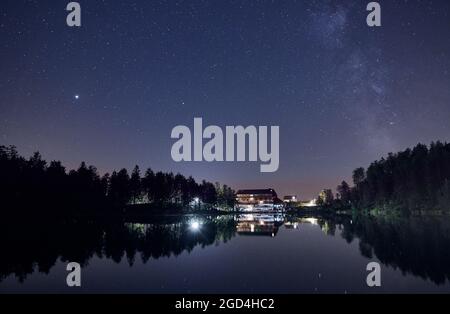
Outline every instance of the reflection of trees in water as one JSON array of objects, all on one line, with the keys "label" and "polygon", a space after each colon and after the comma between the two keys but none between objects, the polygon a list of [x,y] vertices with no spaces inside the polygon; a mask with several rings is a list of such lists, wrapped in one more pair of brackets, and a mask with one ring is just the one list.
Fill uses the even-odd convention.
[{"label": "reflection of trees in water", "polygon": [[353,227],[354,232],[361,241],[360,249],[362,254],[369,258],[375,255],[383,264],[390,265],[395,269],[398,268],[404,273],[411,273],[424,279],[429,279],[437,284],[443,284],[450,279],[450,223],[449,219],[442,219],[429,217],[396,219],[394,222],[387,219],[375,219],[367,218],[357,219]]},{"label": "reflection of trees in water", "polygon": [[199,230],[192,230],[189,217],[178,217],[175,221],[168,223],[155,223],[143,225],[137,224],[125,224],[121,222],[65,221],[44,221],[32,223],[12,222],[3,224],[0,228],[0,247],[2,254],[0,261],[0,282],[10,275],[14,275],[21,283],[35,271],[48,274],[53,266],[60,260],[64,262],[75,261],[85,267],[93,256],[108,258],[119,264],[125,257],[131,266],[139,254],[145,264],[150,258],[157,259],[162,257],[177,256],[185,251],[190,252],[197,246],[204,247],[219,242],[225,242],[231,239],[235,233],[235,223],[232,217],[202,218]]},{"label": "reflection of trees in water", "polygon": [[427,279],[439,285],[450,281],[450,217],[444,217],[379,218],[362,216],[357,218],[331,217],[319,219],[318,224],[326,234],[334,236],[336,229],[341,230],[341,236],[350,244],[355,238],[359,239],[359,246],[361,254],[368,258],[377,258],[384,264],[400,270],[405,274],[412,274],[423,279]]},{"label": "reflection of trees in water", "polygon": [[2,222],[0,228],[0,249],[2,252],[2,257],[0,260],[0,280],[4,279],[7,275],[14,274],[21,282],[25,279],[27,275],[32,273],[36,270],[42,273],[48,274],[59,258],[64,261],[78,261],[85,266],[88,260],[96,253],[101,253],[101,240],[103,233],[101,229],[95,224],[90,222],[59,222],[47,220],[33,223],[29,222],[14,221]]},{"label": "reflection of trees in water", "polygon": [[[0,282],[10,275],[16,276],[19,281],[24,281],[28,275],[36,271],[48,274],[58,261],[69,262],[77,261],[85,267],[93,257],[107,258],[119,263],[124,259],[132,266],[139,256],[145,264],[150,259],[157,259],[162,257],[177,256],[184,252],[190,252],[197,246],[204,247],[231,240],[236,235],[236,221],[230,216],[208,217],[197,217],[179,216],[161,221],[150,221],[144,224],[134,223],[123,223],[119,221],[99,222],[82,220],[78,221],[37,221],[33,223],[25,223],[18,221],[9,221],[0,223],[0,248],[2,255],[0,262]],[[333,236],[338,233],[349,243],[356,239],[360,240],[359,246],[361,254],[368,258],[376,257],[384,264],[424,279],[428,279],[437,284],[443,284],[450,280],[450,219],[440,217],[400,218],[394,219],[367,217],[350,218],[328,216],[315,219],[302,219],[298,217],[287,217],[286,225],[290,227],[305,223],[317,224],[326,234]]]}]

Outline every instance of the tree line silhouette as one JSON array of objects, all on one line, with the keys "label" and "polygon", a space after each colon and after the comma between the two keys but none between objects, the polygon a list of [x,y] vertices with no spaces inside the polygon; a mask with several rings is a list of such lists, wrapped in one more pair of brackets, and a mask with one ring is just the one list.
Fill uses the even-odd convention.
[{"label": "tree line silhouette", "polygon": [[60,161],[54,161],[47,163],[37,151],[29,160],[19,155],[15,147],[0,146],[0,196],[2,200],[2,207],[8,212],[24,212],[36,213],[36,207],[40,207],[37,214],[54,213],[65,214],[70,212],[84,214],[94,214],[105,211],[120,211],[128,205],[153,205],[153,209],[183,208],[192,207],[205,209],[228,208],[234,206],[234,191],[226,185],[214,184],[204,181],[198,183],[191,177],[187,178],[180,174],[158,172],[148,169],[142,177],[139,167],[135,167],[130,175],[126,169],[100,176],[96,168],[83,162],[78,169],[67,171]]},{"label": "tree line silhouette", "polygon": [[354,186],[350,187],[348,183],[344,181],[337,188],[336,198],[328,196],[327,198],[319,197],[319,204],[337,208],[374,209],[396,209],[409,212],[416,210],[450,210],[450,143],[433,142],[429,147],[420,143],[412,149],[407,149],[396,154],[390,153],[387,157],[372,163],[367,169],[361,168],[354,169],[353,180]]}]

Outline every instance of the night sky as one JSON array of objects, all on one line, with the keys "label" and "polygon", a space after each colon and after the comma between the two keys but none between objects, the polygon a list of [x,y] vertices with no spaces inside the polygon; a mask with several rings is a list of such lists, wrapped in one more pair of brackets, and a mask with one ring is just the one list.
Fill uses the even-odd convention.
[{"label": "night sky", "polygon": [[[70,1],[46,1],[2,0],[0,6],[0,145],[16,145],[21,154],[28,156],[38,149],[47,160],[60,159],[69,169],[78,167],[82,160],[97,167],[101,173],[124,167],[130,169],[137,164],[142,168],[178,172],[214,182],[219,181],[235,188],[275,188],[280,195],[296,194],[303,198],[313,197],[323,188],[335,188],[342,179],[349,180],[354,167],[365,166],[390,152],[396,152],[421,142],[428,144],[434,140],[450,141],[450,1],[382,0],[382,27],[369,28],[366,23],[368,1],[236,1],[143,1],[79,1],[82,8],[82,28],[71,28],[66,25],[66,6]],[[280,125],[280,167],[278,173],[260,174],[259,163],[174,163],[171,158],[171,129],[179,124],[192,127],[194,117],[202,117],[205,125]]]}]

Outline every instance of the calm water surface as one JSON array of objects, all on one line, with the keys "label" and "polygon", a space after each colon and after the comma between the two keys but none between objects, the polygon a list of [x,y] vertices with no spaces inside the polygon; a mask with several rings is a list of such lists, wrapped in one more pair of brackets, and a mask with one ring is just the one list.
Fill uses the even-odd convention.
[{"label": "calm water surface", "polygon": [[[338,217],[308,217],[273,215],[200,216],[183,216],[162,217],[147,221],[121,222],[75,221],[42,222],[2,221],[0,231],[1,256],[0,265],[0,293],[33,292],[160,293],[329,293],[450,292],[450,217],[399,218],[395,219]],[[382,264],[382,288],[368,288],[366,284],[366,265],[373,261]],[[66,284],[67,262],[79,262],[82,266],[82,288],[68,288]]]}]

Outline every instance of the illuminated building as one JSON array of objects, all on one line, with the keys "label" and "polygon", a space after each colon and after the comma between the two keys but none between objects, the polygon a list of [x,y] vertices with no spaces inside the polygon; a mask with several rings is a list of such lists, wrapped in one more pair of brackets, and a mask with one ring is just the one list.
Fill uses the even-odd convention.
[{"label": "illuminated building", "polygon": [[239,190],[236,195],[237,206],[236,206],[239,211],[250,211],[248,212],[257,211],[278,211],[283,209],[283,202],[279,199],[275,190],[271,189],[257,189],[255,190]]}]

